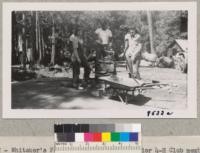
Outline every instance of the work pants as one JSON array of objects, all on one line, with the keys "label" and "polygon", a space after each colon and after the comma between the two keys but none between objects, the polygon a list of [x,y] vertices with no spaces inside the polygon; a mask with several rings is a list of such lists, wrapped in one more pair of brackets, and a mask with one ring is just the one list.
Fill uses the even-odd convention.
[{"label": "work pants", "polygon": [[80,69],[81,65],[84,69],[84,80],[87,82],[89,79],[90,72],[91,70],[89,65],[86,59],[85,58],[81,58],[81,63],[80,63],[76,60],[72,61],[73,75],[73,85],[78,86],[80,82],[79,81]]}]

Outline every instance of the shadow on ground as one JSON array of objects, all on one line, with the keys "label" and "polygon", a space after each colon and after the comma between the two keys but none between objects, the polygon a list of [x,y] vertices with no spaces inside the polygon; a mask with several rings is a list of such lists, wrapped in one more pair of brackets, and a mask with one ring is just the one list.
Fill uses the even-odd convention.
[{"label": "shadow on ground", "polygon": [[[77,90],[73,88],[72,87],[72,80],[68,78],[60,80],[51,80],[47,78],[42,80],[32,80],[24,82],[14,83],[12,85],[12,109],[87,109],[97,109],[103,105],[105,105],[101,107],[104,108],[105,106],[106,101],[111,100],[114,102],[120,103],[120,100],[118,98],[114,99],[109,99],[105,100],[103,97],[99,97],[99,94],[97,88],[94,84],[89,88],[82,90]],[[139,96],[129,98],[129,104],[142,106],[150,100],[150,98],[141,95],[137,95]],[[108,101],[108,108],[110,104]]]},{"label": "shadow on ground", "polygon": [[19,68],[12,68],[12,81],[24,81],[28,80],[35,79],[37,78],[37,74],[35,72],[31,71],[25,71]]},{"label": "shadow on ground", "polygon": [[[94,89],[92,88],[85,90],[77,90],[73,88],[72,87],[71,81],[68,80],[70,79],[66,79],[66,81],[53,80],[47,81],[31,81],[20,83],[18,83],[12,84],[12,108],[15,109],[20,109],[24,108],[27,109],[31,108],[36,109],[54,109],[58,108],[61,103],[70,103],[74,101],[72,100],[79,98],[87,100],[88,98],[99,99],[99,97],[95,96]],[[74,107],[70,109],[83,109],[80,107]]]},{"label": "shadow on ground", "polygon": [[152,99],[152,98],[139,94],[136,96],[130,96],[128,102],[128,104],[132,104],[140,106],[143,106],[144,105]]},{"label": "shadow on ground", "polygon": [[[136,96],[130,95],[129,93],[128,97],[128,101],[127,104],[130,104],[139,106],[143,106],[144,105],[152,99],[152,98],[144,96],[144,95],[139,94]],[[111,96],[111,99],[121,102],[119,98],[117,96],[113,96],[112,98]]]},{"label": "shadow on ground", "polygon": [[[97,88],[90,88],[87,90],[76,90],[71,87],[72,80],[71,79],[71,72],[64,73],[64,72],[55,77],[54,71],[48,72],[50,71],[42,69],[37,75],[37,71],[33,72],[16,70],[15,68],[12,68],[12,88],[12,105],[11,105],[13,109],[72,109],[76,110],[81,109],[90,109],[94,110],[101,109],[103,110],[108,109],[136,109],[141,107],[161,108],[168,109],[172,108],[185,109],[187,106],[187,75],[173,69],[147,68],[141,68],[142,77],[145,81],[158,80],[159,82],[168,84],[170,86],[167,87],[151,89],[146,90],[142,95],[133,96],[129,96],[128,101],[129,105],[125,105],[121,103],[118,97],[111,98],[105,97],[100,98]],[[127,73],[124,68],[123,71],[118,72],[119,77],[127,77]]]}]

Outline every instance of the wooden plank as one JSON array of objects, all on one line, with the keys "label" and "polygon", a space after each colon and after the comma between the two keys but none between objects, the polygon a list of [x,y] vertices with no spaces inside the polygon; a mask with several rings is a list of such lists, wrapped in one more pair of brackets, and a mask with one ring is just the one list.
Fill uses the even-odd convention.
[{"label": "wooden plank", "polygon": [[138,84],[134,79],[128,78],[125,79],[121,77],[115,76],[116,77],[108,76],[104,76],[106,77],[101,77],[99,78],[100,80],[105,81],[109,84],[116,87],[117,89],[117,87],[121,88],[125,88],[125,90],[134,90],[134,89],[142,86]]}]

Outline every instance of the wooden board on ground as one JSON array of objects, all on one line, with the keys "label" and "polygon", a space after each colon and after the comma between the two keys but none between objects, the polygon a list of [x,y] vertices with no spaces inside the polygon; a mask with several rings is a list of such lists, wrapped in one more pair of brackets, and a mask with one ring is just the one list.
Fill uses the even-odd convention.
[{"label": "wooden board on ground", "polygon": [[128,100],[128,92],[131,91],[132,91],[132,95],[134,95],[134,92],[136,89],[141,87],[141,84],[140,84],[135,80],[131,78],[127,78],[119,77],[115,75],[111,76],[107,76],[98,78],[102,81],[104,81],[105,85],[105,90],[107,93],[107,86],[108,84],[110,89],[111,87],[112,91],[112,96],[116,95],[120,100],[122,102],[127,104]]},{"label": "wooden board on ground", "polygon": [[129,78],[124,78],[116,76],[106,76],[98,78],[103,81],[104,81],[112,86],[115,86],[117,88],[121,88],[125,90],[130,90],[130,91],[135,89],[136,88],[141,87],[141,84],[138,84],[137,81],[133,80],[135,79]]}]

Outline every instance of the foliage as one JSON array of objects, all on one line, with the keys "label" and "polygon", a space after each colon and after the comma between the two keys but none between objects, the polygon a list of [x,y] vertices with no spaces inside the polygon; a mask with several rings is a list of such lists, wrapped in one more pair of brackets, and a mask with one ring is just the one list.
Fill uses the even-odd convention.
[{"label": "foliage", "polygon": [[[124,36],[126,32],[127,32],[125,28],[121,28],[124,24],[124,27],[135,27],[141,35],[143,42],[143,50],[150,52],[149,33],[147,17],[147,11],[45,11],[41,12],[41,10],[38,14],[38,20],[40,28],[42,32],[42,37],[40,38],[44,40],[43,48],[42,52],[51,51],[52,46],[52,27],[55,26],[56,46],[56,58],[60,57],[60,50],[68,51],[69,43],[69,36],[71,35],[73,27],[77,26],[83,31],[87,38],[90,48],[94,50],[93,45],[95,38],[94,31],[99,27],[101,22],[106,22],[113,34],[113,48],[116,52],[117,55],[122,52],[124,43]],[[154,48],[158,56],[166,54],[168,49],[174,40],[178,38],[187,38],[187,30],[183,33],[181,30],[181,19],[184,18],[187,20],[187,11],[152,11],[153,31],[153,40]],[[30,33],[30,26],[35,29],[35,22],[35,17],[34,12],[28,11],[30,12],[13,12],[16,17],[13,21],[18,23],[13,25],[13,35],[15,35],[15,42],[13,48],[16,48],[17,43],[16,42],[17,37],[16,36],[22,27],[21,21],[22,21],[21,15],[25,13],[26,21],[26,25],[25,23],[27,33]],[[37,61],[38,56],[36,56],[34,61]],[[39,52],[36,49],[35,52]],[[45,53],[42,54],[45,56]]]}]

